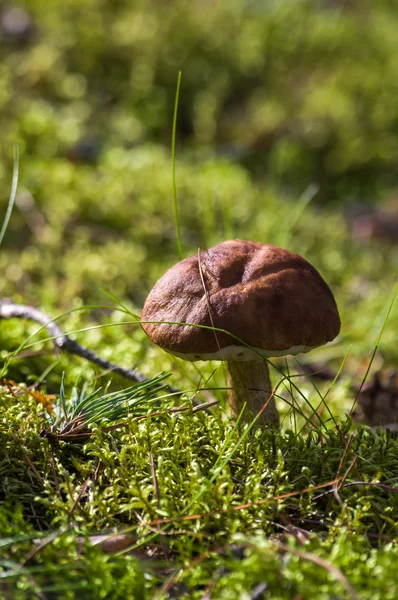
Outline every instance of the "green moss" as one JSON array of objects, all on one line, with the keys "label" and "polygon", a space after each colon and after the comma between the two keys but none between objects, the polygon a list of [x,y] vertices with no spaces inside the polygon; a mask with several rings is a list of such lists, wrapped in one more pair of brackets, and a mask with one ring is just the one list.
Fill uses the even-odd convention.
[{"label": "green moss", "polygon": [[[90,440],[83,445],[63,442],[53,445],[38,435],[43,425],[43,409],[27,398],[17,410],[14,398],[5,394],[2,401],[4,417],[0,453],[3,458],[1,466],[2,535],[12,541],[5,544],[8,559],[18,565],[22,562],[26,589],[33,590],[32,577],[42,592],[59,590],[61,572],[67,588],[94,598],[112,589],[112,597],[122,597],[122,591],[134,580],[143,594],[144,586],[136,560],[129,556],[109,557],[89,545],[78,551],[77,536],[104,531],[128,531],[141,553],[153,554],[173,570],[183,568],[178,578],[196,598],[213,569],[222,573],[216,588],[222,597],[229,598],[233,590],[249,590],[266,579],[270,596],[282,575],[281,598],[287,598],[293,588],[299,594],[313,577],[308,597],[314,597],[318,585],[322,597],[341,592],[341,584],[336,579],[334,571],[284,549],[285,560],[274,545],[283,533],[287,538],[295,532],[312,533],[309,544],[293,546],[298,550],[328,561],[343,571],[354,586],[358,583],[366,599],[373,589],[392,598],[392,587],[372,578],[368,586],[361,577],[365,567],[356,563],[358,552],[379,570],[387,568],[378,549],[383,540],[395,540],[398,497],[394,488],[397,441],[390,435],[373,433],[366,428],[359,430],[348,446],[347,426],[339,433],[331,429],[320,436],[314,432],[305,437],[289,431],[281,434],[258,430],[242,437],[216,410],[215,415],[182,413],[148,417],[143,420],[128,418],[121,429],[108,432],[96,427]],[[160,582],[162,569],[155,560],[145,567],[150,575],[146,585],[148,590]],[[34,529],[39,539],[49,539],[25,565],[24,560],[34,548]],[[6,586],[13,586],[15,577],[7,562],[4,566]],[[109,586],[120,570],[121,590]],[[56,534],[38,533],[49,528]],[[349,536],[339,534],[343,530],[350,531]],[[260,568],[265,559],[267,566],[265,571]],[[335,488],[335,479],[344,475]],[[392,560],[396,549],[391,546]]]}]

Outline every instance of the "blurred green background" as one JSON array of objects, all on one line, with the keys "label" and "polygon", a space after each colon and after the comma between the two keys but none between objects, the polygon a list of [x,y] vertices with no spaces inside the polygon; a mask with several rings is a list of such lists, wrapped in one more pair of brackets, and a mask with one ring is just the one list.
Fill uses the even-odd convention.
[{"label": "blurred green background", "polygon": [[[171,135],[177,75],[182,70],[177,136],[177,185],[184,255],[228,238],[237,237],[278,244],[303,255],[318,268],[333,289],[342,312],[343,328],[338,344],[323,350],[323,357],[342,359],[352,343],[354,356],[364,360],[371,353],[389,305],[397,277],[398,253],[398,6],[394,0],[344,0],[190,0],[31,0],[0,4],[0,209],[5,213],[12,176],[14,143],[19,144],[21,169],[16,205],[0,254],[0,295],[36,305],[57,314],[83,304],[110,303],[100,289],[105,289],[138,310],[155,280],[178,259],[172,200]],[[398,321],[395,311],[384,335],[382,351],[389,364],[397,364],[396,334]],[[146,357],[138,329],[130,334],[140,340],[128,358],[140,360]],[[0,328],[3,348],[13,344],[4,323]],[[109,332],[86,338],[91,344]],[[87,314],[70,327],[90,321]]]}]

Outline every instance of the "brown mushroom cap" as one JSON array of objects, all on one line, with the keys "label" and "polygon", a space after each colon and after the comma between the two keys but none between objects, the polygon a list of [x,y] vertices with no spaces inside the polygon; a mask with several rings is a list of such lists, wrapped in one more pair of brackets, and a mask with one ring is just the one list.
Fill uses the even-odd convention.
[{"label": "brown mushroom cap", "polygon": [[[205,360],[209,359],[230,360],[253,360],[257,353],[226,333],[194,326],[198,325],[223,329],[267,356],[276,356],[304,352],[333,340],[340,332],[340,320],[333,294],[316,269],[300,256],[275,246],[254,242],[231,240],[220,244],[180,262],[167,271],[155,285],[146,300],[142,314],[142,327],[150,339],[165,350],[188,360]],[[172,323],[192,324],[181,325]]]}]

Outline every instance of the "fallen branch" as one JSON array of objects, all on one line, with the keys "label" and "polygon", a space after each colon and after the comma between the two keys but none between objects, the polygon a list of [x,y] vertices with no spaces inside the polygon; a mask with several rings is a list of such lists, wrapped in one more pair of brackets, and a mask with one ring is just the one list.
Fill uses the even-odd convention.
[{"label": "fallen branch", "polygon": [[[115,373],[133,381],[142,383],[148,381],[148,378],[135,369],[127,369],[122,367],[99,356],[92,351],[73,340],[61,329],[55,321],[42,311],[31,306],[15,304],[6,300],[0,300],[0,319],[7,319],[18,318],[33,321],[43,326],[47,331],[52,339],[53,344],[56,349],[71,354],[79,356],[97,365],[103,369]],[[168,385],[168,390],[172,393],[182,393],[181,391]]]}]

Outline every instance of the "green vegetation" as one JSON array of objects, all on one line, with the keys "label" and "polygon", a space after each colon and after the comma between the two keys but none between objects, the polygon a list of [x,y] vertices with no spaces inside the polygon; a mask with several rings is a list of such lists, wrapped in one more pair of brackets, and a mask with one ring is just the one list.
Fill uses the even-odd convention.
[{"label": "green vegetation", "polygon": [[[398,516],[397,439],[392,432],[359,427],[349,415],[365,372],[398,367],[398,311],[393,307],[386,322],[397,280],[398,246],[390,237],[358,239],[351,222],[360,207],[393,215],[397,183],[397,7],[391,0],[352,2],[303,0],[193,2],[150,0],[24,1],[17,13],[4,6],[0,13],[0,204],[3,223],[12,181],[14,143],[19,144],[20,172],[15,206],[0,247],[0,297],[42,308],[82,344],[120,365],[137,368],[153,385],[137,385],[69,355],[56,355],[44,329],[21,320],[0,321],[1,386],[0,391],[0,598],[143,598],[282,599],[396,599],[398,587],[394,577],[398,567],[397,530]],[[335,294],[342,318],[342,333],[334,343],[297,360],[272,359],[271,372],[283,425],[282,433],[230,424],[225,412],[225,371],[221,363],[184,363],[150,344],[135,317],[155,280],[180,258],[173,209],[172,131],[178,71],[182,71],[178,110],[175,173],[182,250],[185,256],[234,236],[277,244],[304,255],[321,272]],[[326,367],[339,377],[333,383],[304,375],[298,362],[304,360],[308,373]],[[124,542],[112,550],[93,536],[117,536]],[[183,394],[170,392],[166,384],[177,387]]]},{"label": "green vegetation", "polygon": [[[343,570],[361,598],[394,598],[397,589],[386,574],[397,559],[395,517],[398,507],[398,495],[391,485],[396,479],[397,441],[389,435],[372,433],[363,428],[352,438],[348,436],[349,422],[338,433],[333,430],[320,435],[315,429],[305,437],[289,431],[280,435],[260,430],[242,439],[217,412],[211,416],[203,412],[168,414],[138,420],[133,417],[123,420],[123,428],[106,433],[98,426],[84,446],[64,442],[54,445],[38,435],[43,423],[43,409],[34,398],[22,394],[17,405],[13,394],[3,395],[8,417],[1,447],[3,491],[10,500],[4,505],[3,576],[6,587],[17,581],[22,589],[32,589],[32,579],[45,594],[63,584],[68,576],[59,564],[71,567],[69,598],[79,590],[80,597],[108,597],[107,581],[116,570],[131,586],[146,570],[147,588],[152,590],[166,580],[171,589],[176,582],[194,597],[201,598],[205,587],[216,585],[215,597],[234,598],[232,589],[248,591],[265,580],[272,598],[277,590],[284,599],[303,592],[307,598],[352,597],[334,574],[336,569]],[[118,530],[131,534],[135,549],[124,564],[120,556],[103,556],[97,548],[90,548],[87,539],[82,556],[78,540],[94,532]],[[330,570],[299,555],[301,551],[335,565]],[[289,560],[281,554],[281,540],[294,550]],[[105,588],[98,590],[99,569],[104,568]],[[115,583],[115,598],[122,594],[118,579]],[[145,557],[144,550],[152,549],[152,559]],[[32,559],[32,536],[37,540]],[[303,547],[300,542],[309,534],[309,541]],[[16,509],[15,499],[26,508]],[[142,565],[131,559],[139,555]]]}]

